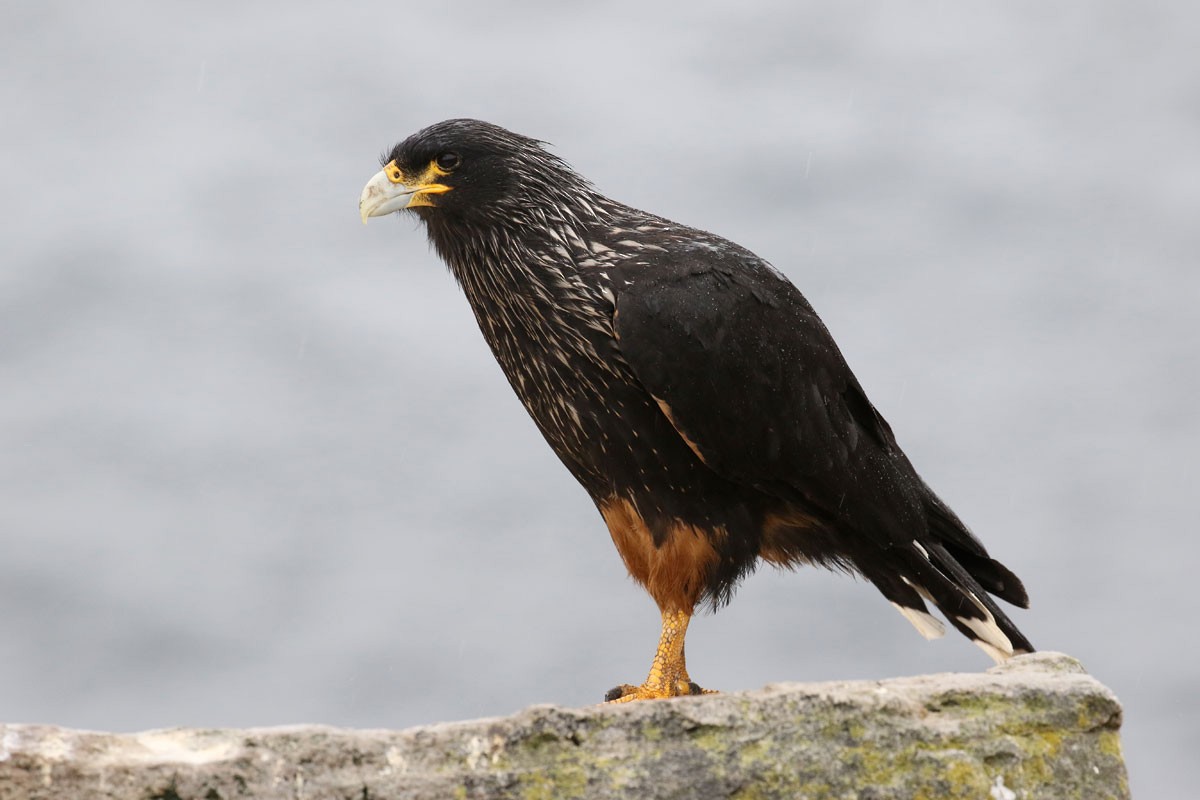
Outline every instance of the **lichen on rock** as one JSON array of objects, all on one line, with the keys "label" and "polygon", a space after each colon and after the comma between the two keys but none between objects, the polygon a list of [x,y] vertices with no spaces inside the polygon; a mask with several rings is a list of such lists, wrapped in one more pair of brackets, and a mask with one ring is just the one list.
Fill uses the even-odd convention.
[{"label": "lichen on rock", "polygon": [[1130,797],[1119,738],[1121,708],[1115,696],[1066,655],[1042,653],[1019,657],[986,673],[929,675],[880,681],[774,684],[757,691],[578,709],[536,705],[511,717],[430,726],[400,731],[359,731],[310,726],[240,730],[179,729],[126,735],[77,731],[46,726],[0,725],[0,800],[81,797],[117,800],[233,800],[240,797],[422,800],[426,798],[560,800],[603,798],[854,798],[858,800],[956,798],[996,800]]}]

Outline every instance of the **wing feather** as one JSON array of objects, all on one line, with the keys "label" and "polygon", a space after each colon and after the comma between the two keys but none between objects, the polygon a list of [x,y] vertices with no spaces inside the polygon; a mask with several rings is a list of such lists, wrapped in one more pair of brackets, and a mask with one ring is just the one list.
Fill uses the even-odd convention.
[{"label": "wing feather", "polygon": [[822,321],[793,285],[764,265],[760,268],[708,267],[674,271],[627,286],[618,294],[615,327],[621,353],[637,378],[659,404],[683,439],[709,467],[728,479],[784,496],[802,496],[807,503],[838,510],[894,508],[897,504],[851,502],[864,492],[914,494],[910,501],[898,504],[901,509],[919,502],[911,486],[901,486],[894,460],[904,459],[886,422],[871,405]]},{"label": "wing feather", "polygon": [[739,257],[697,257],[689,267],[676,266],[627,282],[617,295],[614,326],[621,355],[679,435],[704,464],[724,478],[786,501],[785,505],[820,523],[825,533],[818,543],[806,527],[772,544],[785,558],[854,565],[927,636],[938,633],[922,600],[931,599],[953,625],[991,653],[1004,655],[1033,649],[986,592],[1023,606],[1029,603],[1019,579],[996,560],[921,479],[896,442],[888,424],[869,401],[823,323],[795,286],[744,250]]}]

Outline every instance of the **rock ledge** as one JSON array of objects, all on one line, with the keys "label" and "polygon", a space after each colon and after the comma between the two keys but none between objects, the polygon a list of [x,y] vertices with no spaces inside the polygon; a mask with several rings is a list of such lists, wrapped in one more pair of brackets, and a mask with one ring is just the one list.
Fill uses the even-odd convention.
[{"label": "rock ledge", "polygon": [[0,725],[0,799],[232,800],[236,798],[382,800],[661,798],[855,798],[859,800],[946,798],[993,800],[1130,797],[1119,737],[1122,710],[1115,696],[1066,655],[1041,653],[1020,657],[985,673],[931,675],[876,681],[770,685],[758,691],[579,709],[536,705],[513,716],[392,731],[305,726],[238,730],[174,729],[114,735],[35,725]]}]

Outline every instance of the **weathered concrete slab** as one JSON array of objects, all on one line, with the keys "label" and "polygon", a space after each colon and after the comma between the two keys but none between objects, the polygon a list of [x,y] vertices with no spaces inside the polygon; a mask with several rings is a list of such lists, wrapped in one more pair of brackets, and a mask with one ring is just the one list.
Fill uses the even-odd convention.
[{"label": "weathered concrete slab", "polygon": [[76,798],[136,800],[337,799],[353,800],[643,798],[857,798],[968,798],[987,800],[1129,797],[1119,738],[1121,708],[1115,696],[1066,655],[1046,653],[1021,657],[985,673],[932,675],[878,681],[772,685],[758,691],[624,705],[581,708],[533,707],[513,716],[395,731],[347,730],[315,726],[237,730],[179,729],[117,735],[28,725],[0,725],[0,799],[29,800]]}]

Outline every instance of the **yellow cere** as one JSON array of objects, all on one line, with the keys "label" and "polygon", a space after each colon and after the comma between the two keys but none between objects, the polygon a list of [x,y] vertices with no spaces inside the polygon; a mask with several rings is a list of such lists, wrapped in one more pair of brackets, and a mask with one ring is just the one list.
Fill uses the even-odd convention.
[{"label": "yellow cere", "polygon": [[404,183],[404,177],[403,173],[393,160],[386,165],[383,170],[389,181],[394,184],[400,184]]}]

